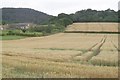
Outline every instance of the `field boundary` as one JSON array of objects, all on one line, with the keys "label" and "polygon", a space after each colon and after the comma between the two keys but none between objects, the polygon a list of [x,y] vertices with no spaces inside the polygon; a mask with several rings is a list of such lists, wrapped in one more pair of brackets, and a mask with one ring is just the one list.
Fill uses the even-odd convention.
[{"label": "field boundary", "polygon": [[92,33],[97,34],[95,33],[102,34],[120,34],[120,32],[114,32],[104,31],[100,32],[92,31],[64,31],[64,33]]}]

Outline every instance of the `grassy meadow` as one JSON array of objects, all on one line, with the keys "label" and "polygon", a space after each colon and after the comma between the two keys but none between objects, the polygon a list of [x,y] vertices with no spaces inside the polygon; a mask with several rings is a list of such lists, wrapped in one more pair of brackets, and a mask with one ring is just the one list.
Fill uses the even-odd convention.
[{"label": "grassy meadow", "polygon": [[0,40],[11,40],[22,39],[26,37],[24,36],[18,36],[11,35],[7,36],[0,36]]}]

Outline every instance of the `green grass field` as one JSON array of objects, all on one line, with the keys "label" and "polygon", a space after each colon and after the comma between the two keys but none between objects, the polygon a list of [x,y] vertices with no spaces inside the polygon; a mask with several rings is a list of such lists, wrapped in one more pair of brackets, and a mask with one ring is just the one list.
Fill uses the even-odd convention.
[{"label": "green grass field", "polygon": [[0,36],[0,40],[11,40],[22,39],[26,37],[24,36],[17,36],[13,35],[9,35],[7,36]]},{"label": "green grass field", "polygon": [[0,31],[0,40],[11,40],[22,39],[28,37],[38,37],[43,36],[43,33],[41,32],[28,32],[24,33],[19,30],[3,30],[5,31]]}]

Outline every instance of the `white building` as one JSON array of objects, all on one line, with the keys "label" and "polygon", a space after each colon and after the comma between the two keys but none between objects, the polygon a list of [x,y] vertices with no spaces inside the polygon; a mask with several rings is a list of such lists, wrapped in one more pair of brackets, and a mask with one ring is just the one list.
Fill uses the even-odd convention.
[{"label": "white building", "polygon": [[0,30],[3,30],[3,28],[1,24],[0,26]]}]

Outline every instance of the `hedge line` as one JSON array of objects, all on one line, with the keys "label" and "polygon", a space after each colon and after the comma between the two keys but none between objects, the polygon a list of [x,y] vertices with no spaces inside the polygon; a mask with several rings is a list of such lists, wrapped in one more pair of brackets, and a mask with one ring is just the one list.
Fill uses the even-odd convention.
[{"label": "hedge line", "polygon": [[17,31],[7,31],[9,32],[5,31],[6,32],[2,31],[4,32],[0,32],[0,36],[15,35],[22,36],[35,37],[43,36],[43,33],[39,32],[27,32],[25,33]]}]

